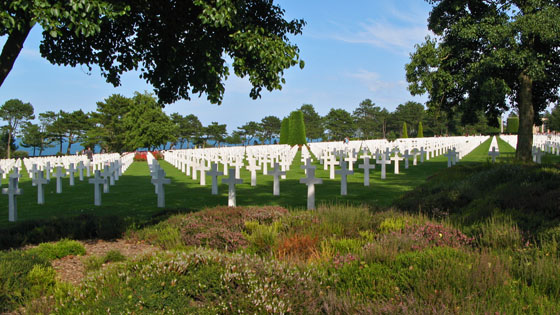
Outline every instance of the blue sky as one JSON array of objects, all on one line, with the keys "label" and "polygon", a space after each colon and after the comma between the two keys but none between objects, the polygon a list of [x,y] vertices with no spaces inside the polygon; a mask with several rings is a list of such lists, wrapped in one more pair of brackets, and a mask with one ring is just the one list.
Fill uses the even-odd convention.
[{"label": "blue sky", "polygon": [[[416,43],[421,43],[428,33],[427,20],[431,6],[422,0],[352,1],[282,0],[275,2],[285,10],[286,19],[303,18],[307,22],[302,35],[291,38],[300,48],[300,56],[305,62],[305,69],[295,67],[285,72],[286,83],[281,91],[263,92],[261,99],[253,100],[249,97],[250,85],[247,79],[231,76],[226,83],[226,91],[222,105],[211,104],[203,97],[194,96],[190,101],[183,100],[165,107],[166,113],[196,114],[205,126],[213,121],[227,124],[229,133],[249,121],[259,121],[268,114],[282,118],[303,104],[312,104],[321,115],[326,115],[331,108],[342,108],[352,112],[363,99],[370,98],[375,103],[392,111],[400,104],[410,100],[424,102],[427,97],[412,97],[407,90],[404,67]],[[11,72],[0,89],[0,105],[10,98],[18,98],[33,105],[36,113],[52,110],[72,111],[77,110],[92,111],[96,110],[96,103],[115,93],[131,97],[135,91],[152,91],[151,87],[138,78],[138,73],[128,73],[123,76],[121,86],[116,88],[106,82],[96,69],[89,74],[86,67],[64,67],[52,65],[40,56],[38,47],[42,31],[37,25],[32,31]],[[0,42],[2,46],[6,39],[2,37]]]}]

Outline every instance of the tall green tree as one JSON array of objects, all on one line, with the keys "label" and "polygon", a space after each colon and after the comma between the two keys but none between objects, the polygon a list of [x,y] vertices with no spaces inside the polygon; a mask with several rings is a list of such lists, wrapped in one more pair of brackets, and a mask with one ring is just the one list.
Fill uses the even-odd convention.
[{"label": "tall green tree", "polygon": [[280,134],[281,126],[281,122],[279,118],[275,116],[265,116],[261,121],[262,138],[263,142],[266,139],[271,140],[275,136],[279,136]]},{"label": "tall green tree", "polygon": [[108,82],[117,86],[123,73],[133,70],[140,71],[140,77],[153,86],[159,101],[165,104],[174,102],[181,98],[189,99],[191,94],[206,93],[209,100],[214,103],[221,103],[224,92],[224,82],[231,73],[226,61],[230,57],[232,72],[241,77],[248,76],[253,87],[249,95],[254,98],[260,97],[262,89],[280,89],[284,81],[283,74],[286,69],[298,64],[303,67],[298,47],[290,42],[291,36],[300,34],[305,24],[303,20],[284,20],[284,10],[268,0],[230,1],[198,0],[190,1],[163,0],[159,1],[133,0],[79,0],[63,1],[37,0],[30,1],[8,0],[0,3],[0,35],[8,35],[0,61],[0,68],[4,69],[2,80],[6,77],[32,27],[37,23],[42,27],[41,55],[53,64],[90,67],[97,65]]},{"label": "tall green tree", "polygon": [[386,118],[382,111],[381,107],[377,106],[369,99],[364,99],[354,111],[352,115],[355,122],[355,126],[363,137],[368,139],[372,139],[376,137],[376,133],[384,134],[383,129],[386,123]]},{"label": "tall green tree", "polygon": [[65,137],[68,144],[66,154],[69,155],[71,150],[71,146],[76,143],[83,140],[86,133],[92,126],[92,122],[89,116],[81,110],[76,111],[67,113],[62,112],[62,123],[64,127],[65,131]]},{"label": "tall green tree", "polygon": [[302,112],[300,110],[296,110],[291,113],[289,117],[289,125],[290,127],[288,144],[292,146],[297,145],[304,145],[307,143],[306,134],[306,130]]},{"label": "tall green tree", "polygon": [[306,131],[306,136],[311,140],[323,138],[324,137],[325,129],[323,119],[314,109],[313,105],[309,104],[305,104],[300,107],[300,111],[303,113],[303,117]]},{"label": "tall green tree", "polygon": [[401,138],[408,138],[407,123],[405,122],[403,122],[401,136]]},{"label": "tall green tree", "polygon": [[133,109],[134,105],[133,99],[117,94],[113,94],[103,101],[97,102],[97,111],[91,114],[91,118],[93,126],[87,132],[83,143],[85,147],[89,146],[93,148],[97,143],[108,152],[122,152],[130,150],[126,142],[127,133],[130,132],[125,123],[124,118]]},{"label": "tall green tree", "polygon": [[560,131],[560,105],[556,105],[552,110],[547,116],[548,120],[547,124],[547,128],[554,131]]},{"label": "tall green tree", "polygon": [[406,122],[409,129],[409,133],[412,137],[418,133],[414,126],[418,126],[418,123],[423,120],[425,113],[424,106],[417,102],[408,101],[408,102],[399,105],[393,113],[392,118],[393,122],[397,127],[396,128],[402,127],[403,123]]},{"label": "tall green tree", "polygon": [[489,121],[495,122],[501,113],[509,109],[511,105],[519,110],[519,128],[516,158],[523,161],[531,161],[533,123],[539,122],[539,114],[550,103],[558,100],[560,80],[560,8],[558,1],[550,0],[527,1],[511,0],[489,1],[451,0],[428,0],[434,5],[428,21],[428,28],[436,34],[437,39],[427,38],[423,44],[417,46],[406,68],[410,91],[414,94],[429,93],[428,106],[441,108],[448,112],[458,111],[462,113],[463,124],[476,120],[478,110],[484,111]]},{"label": "tall green tree", "polygon": [[61,110],[57,113],[52,111],[48,111],[43,114],[52,122],[48,125],[47,130],[48,134],[52,141],[53,142],[58,143],[59,147],[58,154],[62,154],[63,143],[66,142],[66,131],[67,133],[64,117],[67,113]]},{"label": "tall green tree", "polygon": [[218,146],[222,141],[223,143],[227,135],[227,128],[226,124],[220,124],[217,122],[211,122],[211,124],[204,128],[204,132],[206,136],[206,142],[209,140],[213,140],[215,141],[214,146]]},{"label": "tall green tree", "polygon": [[29,123],[24,123],[22,130],[22,138],[20,143],[21,147],[32,148],[33,150],[32,156],[36,156],[36,149],[40,149],[43,144],[43,136],[40,129],[40,126],[35,124]]},{"label": "tall green tree", "polygon": [[43,152],[46,148],[52,147],[53,139],[49,133],[50,127],[56,118],[56,114],[52,111],[48,111],[44,113],[39,113],[39,124],[42,141],[42,143],[39,149],[39,156],[41,156]]},{"label": "tall green tree", "polygon": [[244,136],[244,141],[246,145],[250,145],[251,140],[255,138],[262,130],[261,126],[258,122],[251,121],[240,127],[238,127],[239,133],[243,138]]},{"label": "tall green tree", "polygon": [[21,124],[29,120],[34,119],[34,111],[33,106],[29,103],[24,103],[18,99],[10,99],[3,104],[0,108],[0,118],[7,122],[7,126],[4,126],[8,132],[8,138],[6,148],[7,155],[8,160],[11,156],[11,145],[13,139],[19,131]]},{"label": "tall green tree", "polygon": [[325,117],[325,124],[330,140],[341,140],[347,137],[352,137],[356,130],[352,116],[349,112],[343,109],[331,109]]},{"label": "tall green tree", "polygon": [[281,128],[279,144],[288,144],[289,140],[290,132],[290,122],[289,117],[285,117],[282,121],[281,124]]},{"label": "tall green tree", "polygon": [[423,126],[421,121],[418,123],[418,127],[417,138],[422,138],[424,137],[423,130]]},{"label": "tall green tree", "polygon": [[174,125],[169,117],[162,110],[154,96],[148,93],[140,93],[136,92],[132,100],[133,105],[131,110],[125,114],[123,121],[127,131],[125,139],[128,152],[140,148],[147,148],[153,150],[161,146],[165,146],[168,142],[173,142],[177,139],[174,136]]}]

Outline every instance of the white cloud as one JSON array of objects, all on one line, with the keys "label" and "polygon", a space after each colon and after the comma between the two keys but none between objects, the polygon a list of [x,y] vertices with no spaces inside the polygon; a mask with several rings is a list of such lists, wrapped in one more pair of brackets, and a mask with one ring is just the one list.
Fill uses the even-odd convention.
[{"label": "white cloud", "polygon": [[387,21],[370,21],[360,24],[361,31],[355,32],[348,32],[344,35],[338,34],[333,37],[336,39],[348,43],[365,44],[389,50],[397,53],[406,55],[413,50],[415,44],[422,42],[426,36],[430,33],[426,26],[414,25],[410,26],[393,24]]},{"label": "white cloud", "polygon": [[386,81],[382,80],[379,74],[375,72],[369,71],[362,69],[356,73],[348,74],[349,77],[355,78],[359,81],[371,91],[374,92],[386,92],[392,90],[396,88],[400,88],[407,85],[404,81]]}]

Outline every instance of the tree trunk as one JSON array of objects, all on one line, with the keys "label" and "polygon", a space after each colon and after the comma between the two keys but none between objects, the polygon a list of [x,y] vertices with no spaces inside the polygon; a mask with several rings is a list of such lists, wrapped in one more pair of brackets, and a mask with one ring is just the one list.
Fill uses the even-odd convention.
[{"label": "tree trunk", "polygon": [[532,96],[532,87],[533,83],[531,78],[523,71],[518,77],[520,85],[518,100],[519,119],[518,138],[516,155],[516,159],[521,161],[528,162],[532,160],[533,129],[534,117],[534,112]]},{"label": "tree trunk", "polygon": [[8,132],[8,136],[7,153],[7,159],[10,159],[11,157],[11,152],[10,147],[11,143],[12,133],[11,131]]},{"label": "tree trunk", "polygon": [[5,43],[0,56],[0,86],[1,86],[11,70],[17,58],[30,31],[34,24],[28,23],[24,23],[21,30],[15,29],[9,34],[8,38]]},{"label": "tree trunk", "polygon": [[68,138],[68,145],[66,153],[66,155],[70,155],[71,145],[74,143],[72,139],[72,135],[71,134]]}]

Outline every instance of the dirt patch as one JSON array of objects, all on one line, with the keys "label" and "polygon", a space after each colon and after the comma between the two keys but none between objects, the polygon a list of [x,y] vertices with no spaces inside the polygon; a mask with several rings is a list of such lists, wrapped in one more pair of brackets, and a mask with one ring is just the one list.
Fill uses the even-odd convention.
[{"label": "dirt patch", "polygon": [[112,250],[117,250],[129,259],[131,259],[138,256],[155,252],[159,250],[159,248],[142,242],[138,242],[129,240],[120,239],[114,241],[94,240],[80,241],[84,246],[86,250],[86,255],[80,256],[73,256],[73,255],[52,261],[52,265],[57,274],[58,280],[71,283],[75,285],[79,284],[86,274],[84,262],[89,256],[102,256]]}]

